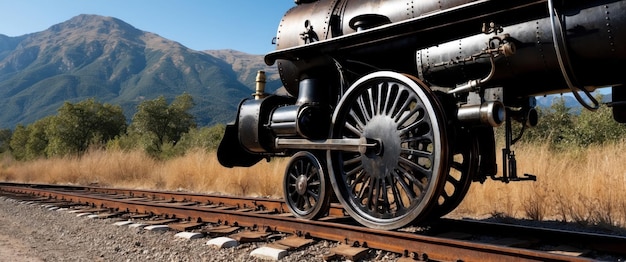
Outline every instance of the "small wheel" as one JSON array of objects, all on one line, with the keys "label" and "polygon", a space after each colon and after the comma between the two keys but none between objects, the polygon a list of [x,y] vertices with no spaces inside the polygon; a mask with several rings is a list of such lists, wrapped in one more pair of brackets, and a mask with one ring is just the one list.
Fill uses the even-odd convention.
[{"label": "small wheel", "polygon": [[347,138],[365,138],[369,141],[374,141],[379,145],[364,153],[358,152],[328,151],[327,158],[332,186],[339,200],[349,214],[360,223],[369,227],[381,229],[394,229],[402,227],[424,218],[432,208],[444,185],[447,168],[448,158],[444,112],[437,99],[427,86],[416,78],[393,72],[376,72],[363,77],[353,84],[339,102],[332,119],[332,137],[336,139]]},{"label": "small wheel", "polygon": [[309,152],[302,151],[293,155],[287,166],[283,183],[285,202],[292,213],[299,218],[310,219],[314,219],[326,214],[329,209],[329,205],[330,193],[328,189],[325,171],[323,166],[315,155]]},{"label": "small wheel", "polygon": [[466,131],[460,130],[457,138],[453,146],[451,163],[444,187],[434,207],[429,216],[432,218],[439,218],[449,213],[453,210],[461,203],[468,191],[474,177],[477,173],[479,164],[478,149],[478,139]]}]

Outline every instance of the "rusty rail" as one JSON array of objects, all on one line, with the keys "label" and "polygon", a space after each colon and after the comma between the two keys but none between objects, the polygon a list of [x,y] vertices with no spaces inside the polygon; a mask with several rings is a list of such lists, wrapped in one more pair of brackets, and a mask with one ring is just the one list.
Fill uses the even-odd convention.
[{"label": "rusty rail", "polygon": [[[384,231],[329,221],[319,221],[301,220],[296,218],[251,211],[247,212],[232,210],[225,210],[199,206],[179,206],[147,201],[130,200],[110,197],[122,194],[137,196],[141,195],[148,196],[154,195],[165,199],[178,198],[205,203],[216,203],[217,199],[206,199],[197,194],[182,194],[175,196],[162,192],[107,189],[84,189],[77,192],[56,188],[50,189],[31,187],[24,187],[13,185],[0,185],[0,191],[28,194],[108,208],[126,212],[160,214],[185,219],[263,229],[282,232],[287,232],[351,244],[357,243],[364,247],[379,249],[402,254],[413,258],[438,260],[443,261],[594,261],[588,258],[577,257],[532,250],[437,237],[394,231]],[[282,204],[274,203],[271,199],[268,204],[261,199],[245,198],[239,203],[231,202],[227,204],[241,207],[245,205],[258,206],[262,201],[264,207],[281,208]]]}]

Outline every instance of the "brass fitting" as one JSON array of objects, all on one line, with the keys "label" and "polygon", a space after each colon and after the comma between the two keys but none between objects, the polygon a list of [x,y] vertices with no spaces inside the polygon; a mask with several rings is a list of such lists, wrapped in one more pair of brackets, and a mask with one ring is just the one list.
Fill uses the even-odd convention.
[{"label": "brass fitting", "polygon": [[257,100],[262,99],[269,95],[265,93],[265,89],[266,79],[265,72],[261,70],[257,72],[256,81],[256,87],[255,92],[253,95],[256,101]]}]

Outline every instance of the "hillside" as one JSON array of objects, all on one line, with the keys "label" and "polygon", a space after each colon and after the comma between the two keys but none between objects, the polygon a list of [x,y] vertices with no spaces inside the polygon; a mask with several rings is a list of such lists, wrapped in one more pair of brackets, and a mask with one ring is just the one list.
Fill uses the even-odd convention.
[{"label": "hillside", "polygon": [[142,100],[155,98],[162,95],[169,99],[184,93],[191,94],[196,104],[193,111],[199,125],[223,123],[233,119],[239,100],[250,95],[254,87],[254,77],[250,78],[259,69],[267,70],[269,78],[275,81],[268,83],[275,89],[280,86],[274,71],[261,63],[263,56],[255,56],[231,50],[207,51],[203,52],[192,50],[174,41],[166,39],[153,33],[142,31],[116,18],[93,15],[79,15],[65,22],[51,26],[47,30],[17,37],[0,36],[0,98],[5,102],[0,105],[0,128],[13,128],[17,123],[28,124],[48,115],[53,115],[65,100],[75,102],[94,97],[101,102],[121,105],[129,118],[134,114],[136,107]]},{"label": "hillside", "polygon": [[237,73],[237,80],[249,87],[253,87],[257,84],[255,83],[257,71],[262,70],[266,72],[267,79],[266,88],[266,92],[272,93],[282,86],[282,83],[279,76],[277,66],[270,67],[266,65],[262,56],[252,55],[234,50],[204,50],[204,52],[222,60],[231,65],[233,70]]}]

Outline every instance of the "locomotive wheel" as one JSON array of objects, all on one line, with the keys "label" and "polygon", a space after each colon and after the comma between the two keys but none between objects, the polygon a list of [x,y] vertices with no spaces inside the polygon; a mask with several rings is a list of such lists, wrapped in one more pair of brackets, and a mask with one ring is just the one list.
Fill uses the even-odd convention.
[{"label": "locomotive wheel", "polygon": [[452,152],[452,156],[448,173],[446,177],[444,187],[433,209],[430,213],[430,218],[438,218],[447,214],[456,208],[462,201],[467,193],[472,182],[472,178],[477,174],[479,165],[478,148],[478,140],[468,132],[460,131],[453,147]]},{"label": "locomotive wheel", "polygon": [[326,214],[329,209],[329,199],[330,194],[325,172],[323,167],[318,159],[313,153],[302,151],[293,155],[287,166],[283,183],[285,202],[292,213],[299,218],[310,219],[314,219]]},{"label": "locomotive wheel", "polygon": [[444,185],[448,159],[444,113],[437,99],[427,86],[416,78],[398,73],[382,71],[370,74],[360,79],[352,85],[341,99],[333,115],[332,138],[364,138],[378,145],[363,152],[328,151],[328,158],[330,178],[335,193],[347,212],[360,223],[372,228],[385,229],[396,229],[407,225],[425,217],[434,205]]}]

